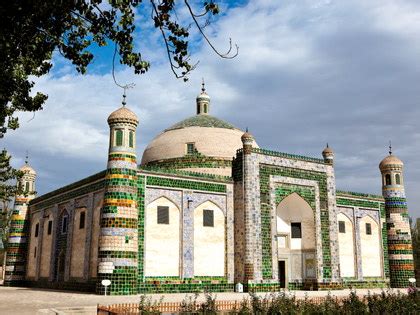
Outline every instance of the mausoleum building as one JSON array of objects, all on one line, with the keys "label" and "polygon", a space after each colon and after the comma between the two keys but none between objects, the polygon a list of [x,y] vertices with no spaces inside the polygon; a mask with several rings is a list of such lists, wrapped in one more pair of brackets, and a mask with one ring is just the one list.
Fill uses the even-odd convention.
[{"label": "mausoleum building", "polygon": [[[203,87],[196,101],[196,114],[166,129],[150,142],[141,158],[137,158],[136,135],[141,133],[141,119],[124,104],[107,118],[110,131],[107,169],[103,171],[41,196],[26,194],[16,198],[7,250],[5,285],[17,285],[91,291],[104,294],[103,279],[111,280],[108,294],[119,295],[166,292],[190,292],[207,289],[214,292],[233,291],[238,282],[248,291],[269,291],[284,288],[297,290],[337,289],[351,287],[407,287],[409,278],[414,277],[414,270],[410,229],[404,189],[403,163],[391,153],[379,164],[378,185],[382,185],[383,196],[336,190],[333,149],[327,146],[318,158],[283,153],[260,148],[251,133],[242,131],[231,124],[210,115],[210,98]],[[22,170],[26,172],[21,183],[28,193],[35,190],[36,171],[26,163]]]}]

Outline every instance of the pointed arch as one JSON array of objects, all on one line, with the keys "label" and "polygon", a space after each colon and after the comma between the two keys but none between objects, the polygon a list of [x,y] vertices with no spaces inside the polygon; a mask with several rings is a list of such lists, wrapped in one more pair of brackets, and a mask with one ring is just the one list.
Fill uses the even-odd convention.
[{"label": "pointed arch", "polygon": [[160,195],[151,200],[146,207],[147,207],[151,204],[155,202],[161,203],[165,203],[164,199],[165,200],[166,198],[166,202],[172,203],[180,212],[181,207],[176,201],[169,197],[165,195]]},{"label": "pointed arch", "polygon": [[208,200],[203,202],[194,209],[194,276],[225,276],[225,244],[226,232],[225,215],[222,209],[215,202]]},{"label": "pointed arch", "polygon": [[[294,192],[282,200],[277,207],[276,211],[277,217],[277,234],[285,234],[289,235],[290,241],[290,249],[313,249],[316,247],[315,242],[315,213],[308,202],[297,193]],[[301,234],[300,238],[296,235],[292,235],[292,225],[296,226],[300,224]]]},{"label": "pointed arch", "polygon": [[382,275],[381,260],[381,256],[380,231],[380,227],[378,223],[372,216],[368,214],[364,214],[359,222],[360,235],[361,249],[362,267],[362,271],[363,277],[379,277]]},{"label": "pointed arch", "polygon": [[[340,268],[340,277],[355,277],[355,265],[356,267],[355,258],[355,252],[354,229],[354,225],[351,219],[347,214],[341,212],[337,214],[337,221],[339,226],[338,231],[339,254]],[[344,230],[340,230],[340,224],[344,225]]]},{"label": "pointed arch", "polygon": [[162,196],[155,199],[146,206],[145,211],[145,228],[144,271],[145,276],[153,277],[158,276],[180,276],[180,241],[181,233],[180,228],[181,212],[179,208],[175,203],[165,196]]},{"label": "pointed arch", "polygon": [[203,201],[196,206],[195,207],[194,212],[196,208],[197,209],[198,209],[204,206],[208,206],[212,208],[220,210],[225,216],[225,211],[224,213],[223,208],[217,201],[213,200],[207,199]]}]

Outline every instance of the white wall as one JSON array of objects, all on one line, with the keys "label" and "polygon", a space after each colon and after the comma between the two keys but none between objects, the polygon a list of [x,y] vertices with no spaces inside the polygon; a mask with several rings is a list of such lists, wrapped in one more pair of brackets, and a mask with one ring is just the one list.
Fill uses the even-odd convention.
[{"label": "white wall", "polygon": [[[194,276],[225,276],[225,217],[223,212],[218,206],[208,200],[194,210]],[[213,210],[214,216],[214,227],[203,226],[203,210]]]},{"label": "white wall", "polygon": [[[165,197],[161,197],[148,205],[145,212],[145,255],[144,259],[145,263],[144,272],[145,276],[179,276],[180,272],[180,211],[176,205]],[[169,206],[169,224],[157,224],[157,206]]]},{"label": "white wall", "polygon": [[[361,245],[362,267],[362,271],[363,277],[381,277],[381,248],[379,234],[379,228],[377,223],[369,216],[365,216],[360,219],[360,233]],[[366,223],[370,223],[371,225],[372,234],[367,236],[366,231]]]},{"label": "white wall", "polygon": [[354,237],[354,230],[353,225],[350,219],[345,215],[340,212],[337,216],[337,221],[345,221],[345,233],[338,233],[339,248],[340,270],[340,277],[355,277],[355,260]]}]

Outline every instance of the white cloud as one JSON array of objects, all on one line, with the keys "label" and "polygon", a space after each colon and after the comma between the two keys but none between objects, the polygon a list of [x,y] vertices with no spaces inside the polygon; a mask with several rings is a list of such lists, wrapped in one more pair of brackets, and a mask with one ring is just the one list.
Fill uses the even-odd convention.
[{"label": "white cloud", "polygon": [[[376,193],[380,193],[379,161],[386,155],[388,140],[393,140],[396,154],[406,163],[406,186],[411,214],[420,217],[420,159],[420,127],[418,123],[420,91],[418,87],[420,76],[418,56],[420,52],[420,3],[416,1],[300,1],[254,0],[245,5],[231,10],[207,29],[215,45],[222,50],[227,47],[229,37],[240,46],[240,55],[232,60],[221,60],[204,44],[193,58],[201,62],[188,83],[175,79],[171,73],[158,34],[152,33],[145,40],[145,56],[153,62],[150,72],[142,76],[134,76],[130,69],[118,71],[117,78],[123,82],[136,82],[136,87],[128,92],[128,105],[139,115],[138,142],[139,159],[146,144],[161,131],[177,121],[194,114],[195,97],[199,91],[201,78],[205,78],[208,91],[212,98],[212,113],[233,123],[242,128],[249,126],[260,146],[282,151],[318,156],[328,141],[335,150],[337,183],[339,189]],[[35,119],[27,123],[31,115],[25,115],[20,129],[7,135],[5,143],[16,157],[23,156],[27,147],[32,154],[33,164],[37,166],[43,176],[38,186],[41,192],[88,175],[105,167],[108,129],[105,118],[121,103],[121,91],[114,85],[110,74],[79,76],[62,67],[61,73],[40,79],[37,88],[50,94],[44,111],[36,114]],[[178,12],[180,19],[185,19],[185,12]]]}]

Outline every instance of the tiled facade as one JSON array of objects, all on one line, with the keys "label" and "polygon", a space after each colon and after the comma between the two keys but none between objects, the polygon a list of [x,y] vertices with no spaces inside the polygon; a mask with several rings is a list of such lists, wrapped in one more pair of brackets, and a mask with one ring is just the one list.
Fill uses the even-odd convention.
[{"label": "tiled facade", "polygon": [[[106,294],[123,295],[142,293],[191,292],[209,290],[214,292],[233,291],[236,283],[242,283],[247,291],[273,291],[284,287],[294,290],[323,290],[347,287],[405,287],[413,273],[412,250],[402,176],[402,166],[380,166],[383,173],[383,197],[335,190],[334,152],[327,146],[321,159],[283,153],[258,148],[252,136],[247,132],[238,140],[243,144],[231,159],[192,154],[153,161],[138,167],[135,144],[137,116],[123,106],[109,116],[110,138],[107,170],[34,199],[22,196],[16,199],[8,248],[5,285],[21,285],[91,291],[101,294],[106,292],[101,280],[112,280]],[[222,255],[203,254],[223,264],[219,275],[197,275],[195,255],[200,254],[196,225],[204,229],[204,216],[197,219],[197,210],[207,204],[219,211],[223,233],[214,237],[224,247]],[[165,259],[152,266],[146,262],[155,249],[150,243],[161,244],[159,238],[149,240],[147,235],[158,235],[165,228],[173,228],[177,236],[177,246],[171,262],[176,270],[165,271]],[[354,244],[354,277],[341,276],[339,215],[348,218],[352,233],[350,237]],[[374,262],[380,265],[380,273],[374,276],[366,266],[366,238],[368,234],[362,225],[365,219],[378,227],[375,242],[378,252]],[[170,226],[160,226],[160,230],[150,232],[151,221],[151,209],[157,213],[160,199],[171,205],[178,219]],[[186,128],[227,128],[232,138],[234,127],[214,119],[199,117],[168,131]],[[309,217],[307,221],[294,218],[287,221],[283,216],[289,205],[303,204]],[[386,175],[399,173],[398,183],[386,185]],[[292,224],[299,224],[300,232],[309,230],[308,235],[293,236]]]}]

